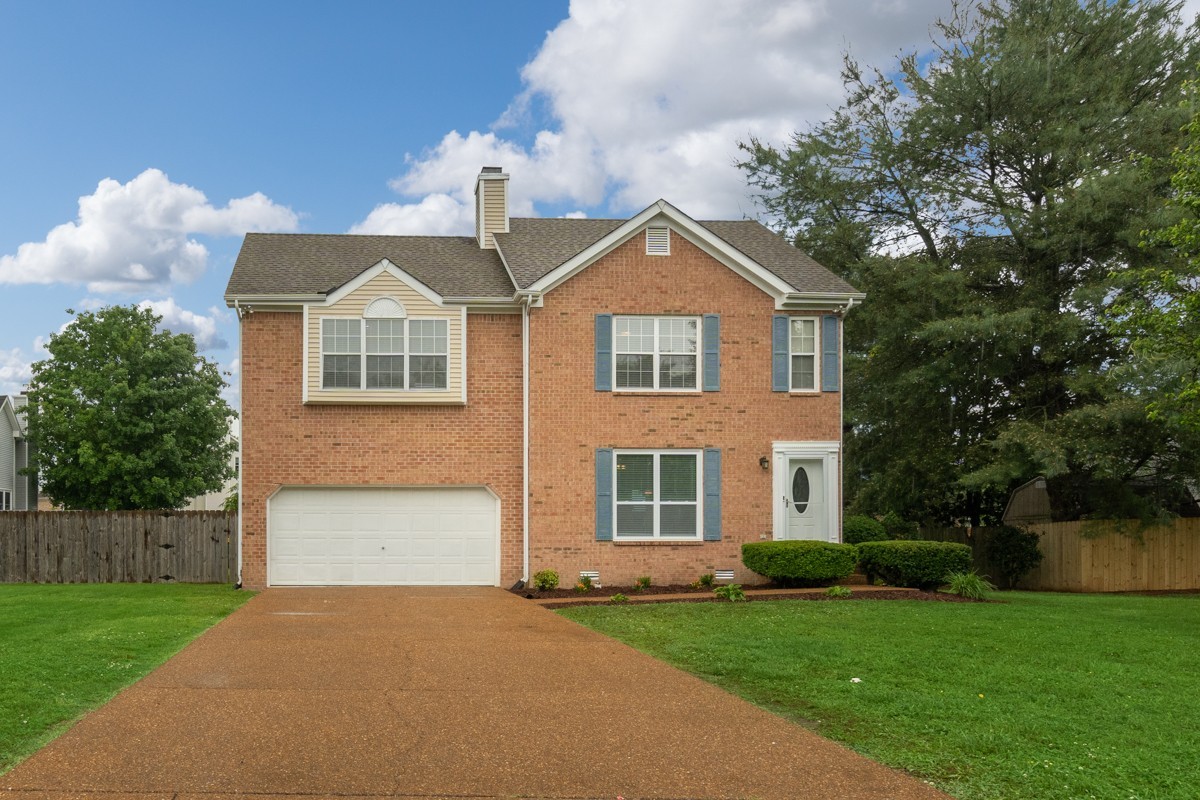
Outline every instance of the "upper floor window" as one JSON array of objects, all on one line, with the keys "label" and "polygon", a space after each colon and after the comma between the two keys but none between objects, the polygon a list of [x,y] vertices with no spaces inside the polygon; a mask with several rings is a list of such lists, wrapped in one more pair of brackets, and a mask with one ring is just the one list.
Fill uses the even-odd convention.
[{"label": "upper floor window", "polygon": [[448,383],[448,321],[444,319],[408,319],[402,305],[390,298],[380,298],[368,305],[363,318],[322,318],[321,323],[321,388],[326,389],[398,390],[446,390]]},{"label": "upper floor window", "polygon": [[794,391],[817,391],[817,355],[819,351],[817,322],[817,318],[793,317],[790,321],[790,388]]},{"label": "upper floor window", "polygon": [[697,362],[699,319],[689,317],[646,317],[618,316],[613,319],[615,389],[633,389],[699,390]]}]

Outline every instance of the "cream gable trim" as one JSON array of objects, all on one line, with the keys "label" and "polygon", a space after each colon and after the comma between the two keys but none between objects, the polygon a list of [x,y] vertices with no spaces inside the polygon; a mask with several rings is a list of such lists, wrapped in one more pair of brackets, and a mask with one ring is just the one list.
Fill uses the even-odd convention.
[{"label": "cream gable trim", "polygon": [[313,305],[328,306],[333,305],[359,289],[371,280],[386,272],[407,285],[426,299],[439,306],[445,306],[442,296],[423,283],[385,258],[375,265],[365,270],[353,279],[327,295],[323,301]]},{"label": "cream gable trim", "polygon": [[672,231],[683,236],[699,248],[780,301],[788,294],[795,292],[794,288],[666,201],[661,199],[656,202],[572,258],[532,284],[527,291],[541,293],[550,291],[633,237],[651,223],[668,224]]}]

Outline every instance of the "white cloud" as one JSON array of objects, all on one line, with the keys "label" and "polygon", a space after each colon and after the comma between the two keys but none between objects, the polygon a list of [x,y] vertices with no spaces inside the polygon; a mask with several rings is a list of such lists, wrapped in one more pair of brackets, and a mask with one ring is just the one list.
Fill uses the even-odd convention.
[{"label": "white cloud", "polygon": [[[604,212],[626,215],[663,197],[695,216],[740,216],[753,211],[743,174],[736,167],[738,142],[753,137],[781,143],[793,132],[825,116],[842,100],[841,53],[848,47],[864,62],[888,66],[898,52],[928,45],[930,23],[950,10],[948,0],[878,0],[852,14],[834,0],[660,0],[573,0],[569,17],[548,34],[540,50],[522,70],[525,90],[511,101],[492,132],[448,133],[428,152],[408,157],[407,169],[390,186],[412,202],[381,205],[353,231],[469,233],[473,226],[473,184],[481,166],[502,166],[510,175],[510,212],[515,216],[535,214],[537,204],[560,203],[586,207],[607,206]],[[518,134],[532,125],[532,109],[545,109],[551,121],[524,147]],[[437,196],[445,215],[435,219],[431,198]]]},{"label": "white cloud", "polygon": [[32,361],[23,354],[20,349],[15,348],[7,351],[0,351],[0,394],[17,394],[22,392],[32,375],[31,367]]},{"label": "white cloud", "polygon": [[223,312],[217,309],[210,309],[210,315],[202,315],[180,307],[172,297],[160,300],[144,300],[138,304],[138,308],[148,308],[163,319],[159,326],[174,333],[188,333],[194,336],[198,351],[228,348],[228,344],[220,335],[217,328],[217,321]]},{"label": "white cloud", "polygon": [[15,255],[0,255],[0,283],[35,284],[65,283],[86,285],[90,291],[137,291],[195,280],[206,268],[208,251],[193,235],[239,236],[249,231],[295,231],[299,222],[296,213],[259,193],[231,200],[224,208],[213,207],[203,192],[185,184],[174,183],[160,170],[148,169],[124,184],[110,178],[102,180],[94,193],[80,198],[78,219],[54,227],[43,241],[22,243]]}]

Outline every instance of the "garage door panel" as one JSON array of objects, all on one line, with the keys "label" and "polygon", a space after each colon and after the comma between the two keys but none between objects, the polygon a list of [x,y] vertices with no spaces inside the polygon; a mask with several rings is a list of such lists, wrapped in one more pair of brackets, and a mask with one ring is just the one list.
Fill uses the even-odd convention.
[{"label": "garage door panel", "polygon": [[271,585],[493,585],[497,583],[497,501],[488,491],[470,486],[439,489],[377,489],[373,488],[317,489],[290,486],[277,493],[270,501],[268,539],[268,580]]}]

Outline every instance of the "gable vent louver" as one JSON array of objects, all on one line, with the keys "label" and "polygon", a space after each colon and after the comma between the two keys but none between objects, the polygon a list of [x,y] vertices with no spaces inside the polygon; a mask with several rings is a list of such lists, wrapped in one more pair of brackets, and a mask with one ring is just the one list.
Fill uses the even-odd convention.
[{"label": "gable vent louver", "polygon": [[646,230],[646,251],[647,255],[670,255],[670,228],[663,226],[658,227],[648,227]]}]

